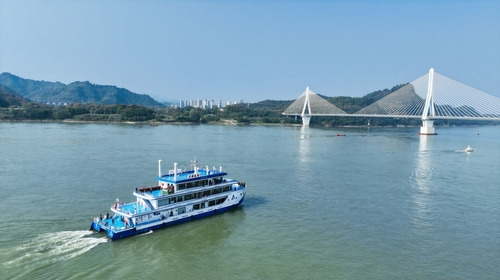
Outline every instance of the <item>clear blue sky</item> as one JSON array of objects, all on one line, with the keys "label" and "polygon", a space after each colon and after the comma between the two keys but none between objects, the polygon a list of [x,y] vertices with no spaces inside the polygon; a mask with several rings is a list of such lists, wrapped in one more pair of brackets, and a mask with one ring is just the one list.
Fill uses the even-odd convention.
[{"label": "clear blue sky", "polygon": [[179,99],[220,99],[224,102],[240,99],[251,101],[296,99],[309,85],[314,92],[330,96],[362,96],[373,91],[412,81],[427,73],[432,66],[436,72],[490,94],[500,97],[500,1],[273,1],[164,1],[156,0],[134,1],[106,1],[0,0],[0,72],[8,72],[26,78],[67,83],[81,81],[123,87],[138,93],[147,94],[160,101],[170,98]]}]

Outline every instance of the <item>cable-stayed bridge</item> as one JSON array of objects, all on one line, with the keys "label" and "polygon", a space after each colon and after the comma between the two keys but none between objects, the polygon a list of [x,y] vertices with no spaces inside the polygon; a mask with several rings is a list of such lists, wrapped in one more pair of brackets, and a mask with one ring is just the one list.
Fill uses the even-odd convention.
[{"label": "cable-stayed bridge", "polygon": [[433,68],[428,73],[375,102],[351,114],[347,113],[319,96],[307,87],[305,91],[283,112],[284,115],[301,116],[303,121],[303,125],[309,125],[311,116],[339,116],[362,117],[422,118],[423,125],[420,131],[421,134],[435,134],[433,123],[436,119],[490,120],[500,121],[500,98],[496,97],[473,88],[434,72]]}]

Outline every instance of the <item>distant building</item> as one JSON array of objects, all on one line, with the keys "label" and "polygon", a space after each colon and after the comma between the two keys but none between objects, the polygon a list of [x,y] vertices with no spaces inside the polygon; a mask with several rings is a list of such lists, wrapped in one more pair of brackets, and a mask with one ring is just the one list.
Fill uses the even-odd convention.
[{"label": "distant building", "polygon": [[[218,108],[220,109],[224,107],[222,101],[223,100],[218,100],[217,103],[212,99],[202,99],[204,100],[199,99],[195,99],[193,100],[180,100],[179,103],[178,108],[182,108],[189,107],[204,109],[211,109]],[[227,101],[226,105],[242,104],[244,100],[236,100],[238,101],[230,102],[232,101]],[[176,107],[177,109],[177,105],[173,105],[172,107]]]}]

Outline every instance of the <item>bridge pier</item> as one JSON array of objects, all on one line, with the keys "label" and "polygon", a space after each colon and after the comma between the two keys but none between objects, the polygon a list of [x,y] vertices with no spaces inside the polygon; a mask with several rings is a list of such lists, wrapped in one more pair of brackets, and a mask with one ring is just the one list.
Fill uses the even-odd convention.
[{"label": "bridge pier", "polygon": [[305,115],[300,116],[302,117],[303,126],[309,126],[310,121],[311,117],[312,116]]},{"label": "bridge pier", "polygon": [[423,119],[422,121],[423,123],[422,128],[421,126],[419,135],[437,135],[437,133],[435,133],[435,129],[433,124],[434,120],[427,119]]},{"label": "bridge pier", "polygon": [[423,124],[420,130],[420,135],[436,135],[434,125],[433,126],[434,120],[430,119],[435,116],[434,100],[433,87],[433,82],[434,70],[432,67],[429,72],[428,83],[428,90],[422,115],[422,122]]}]

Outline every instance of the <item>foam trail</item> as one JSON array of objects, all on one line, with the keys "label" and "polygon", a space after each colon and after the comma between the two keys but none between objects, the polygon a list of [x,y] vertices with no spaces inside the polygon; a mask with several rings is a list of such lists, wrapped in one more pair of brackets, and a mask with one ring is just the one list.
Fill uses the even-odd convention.
[{"label": "foam trail", "polygon": [[4,263],[4,266],[13,267],[22,266],[30,264],[47,264],[59,261],[73,258],[86,252],[100,244],[108,241],[107,237],[92,237],[93,232],[85,230],[80,231],[65,231],[53,233],[47,233],[41,234],[10,252],[11,256],[10,261]]}]

